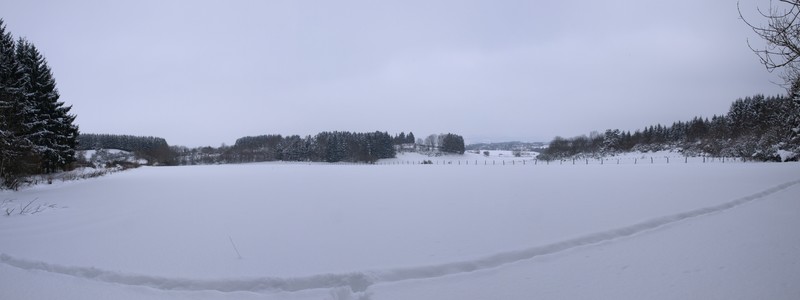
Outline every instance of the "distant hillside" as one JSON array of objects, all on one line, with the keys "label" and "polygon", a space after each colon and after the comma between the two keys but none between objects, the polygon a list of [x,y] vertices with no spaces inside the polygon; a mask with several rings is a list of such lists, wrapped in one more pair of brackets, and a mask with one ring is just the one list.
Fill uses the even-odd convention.
[{"label": "distant hillside", "polygon": [[669,126],[657,124],[633,132],[610,128],[603,133],[594,132],[588,136],[584,135],[571,138],[555,137],[539,159],[562,159],[578,157],[601,157],[635,151],[644,152],[670,150],[679,151],[687,156],[739,157],[764,161],[800,161],[800,102],[796,97],[756,95],[733,101],[727,114],[719,116],[715,115],[710,118],[696,117],[689,121],[678,121]]},{"label": "distant hillside", "polygon": [[77,150],[117,149],[134,153],[137,157],[145,159],[154,164],[165,165],[175,164],[172,160],[173,156],[169,146],[165,139],[157,137],[147,136],[118,135],[108,134],[93,134],[81,133],[77,138],[78,143]]},{"label": "distant hillside", "polygon": [[497,150],[510,151],[515,150],[532,151],[536,151],[546,147],[547,144],[542,142],[529,142],[509,141],[511,142],[487,143],[481,143],[471,144],[466,146],[466,150]]}]

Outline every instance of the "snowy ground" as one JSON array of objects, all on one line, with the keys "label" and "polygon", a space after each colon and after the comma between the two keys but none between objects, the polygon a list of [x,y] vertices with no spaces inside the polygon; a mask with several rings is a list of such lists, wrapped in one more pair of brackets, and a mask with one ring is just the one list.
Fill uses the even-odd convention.
[{"label": "snowy ground", "polygon": [[17,192],[1,192],[0,200],[11,206],[32,201],[54,207],[35,213],[0,215],[0,299],[369,299],[631,299],[800,299],[800,181],[800,164],[727,163],[591,164],[458,165],[454,156],[450,165],[341,165],[284,163],[173,167],[145,167],[90,180],[43,185]]}]

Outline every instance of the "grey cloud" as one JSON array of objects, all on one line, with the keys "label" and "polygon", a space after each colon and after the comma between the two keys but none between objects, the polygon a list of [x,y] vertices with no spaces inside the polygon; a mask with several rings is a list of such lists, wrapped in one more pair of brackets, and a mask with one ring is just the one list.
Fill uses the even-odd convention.
[{"label": "grey cloud", "polygon": [[[268,133],[311,134],[323,130],[385,130],[390,132],[413,131],[420,135],[449,131],[465,135],[469,140],[548,140],[556,135],[575,135],[608,128],[632,130],[643,126],[723,113],[733,99],[757,93],[773,94],[782,92],[744,43],[754,36],[738,18],[736,3],[728,1],[615,1],[608,1],[186,1],[24,1],[0,4],[8,29],[16,35],[29,37],[44,52],[55,72],[63,100],[73,105],[82,131],[165,136],[172,144],[198,145],[230,143],[239,136]],[[742,1],[742,9],[755,8],[757,1]]]}]

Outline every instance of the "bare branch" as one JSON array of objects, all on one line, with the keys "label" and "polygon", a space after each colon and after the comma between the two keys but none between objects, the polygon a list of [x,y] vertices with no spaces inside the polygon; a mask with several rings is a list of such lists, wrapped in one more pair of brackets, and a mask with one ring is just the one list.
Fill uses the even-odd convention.
[{"label": "bare branch", "polygon": [[759,7],[755,10],[768,22],[765,26],[753,24],[743,16],[739,2],[736,3],[739,17],[752,31],[767,43],[763,48],[756,48],[747,40],[748,48],[759,57],[760,61],[770,73],[778,68],[783,71],[782,78],[790,91],[800,90],[800,87],[793,86],[800,83],[800,0],[778,0],[777,3],[770,0],[769,6],[766,10]]}]

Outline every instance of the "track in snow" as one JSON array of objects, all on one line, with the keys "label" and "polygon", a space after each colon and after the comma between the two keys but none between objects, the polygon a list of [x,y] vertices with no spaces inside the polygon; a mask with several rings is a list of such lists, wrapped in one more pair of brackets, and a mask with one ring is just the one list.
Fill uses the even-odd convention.
[{"label": "track in snow", "polygon": [[724,211],[767,196],[800,184],[800,180],[795,180],[762,191],[754,194],[721,204],[652,219],[632,225],[595,233],[551,244],[518,250],[499,253],[474,260],[415,267],[336,274],[324,274],[293,278],[265,277],[245,279],[226,279],[206,280],[162,277],[122,273],[94,268],[66,266],[44,262],[21,259],[0,253],[0,263],[26,270],[36,270],[111,283],[148,287],[165,290],[186,290],[190,291],[213,290],[224,292],[246,291],[253,292],[276,291],[299,291],[303,290],[348,287],[354,292],[362,292],[374,284],[415,279],[424,279],[488,269],[545,255],[557,253],[575,248],[623,238],[685,220]]}]

